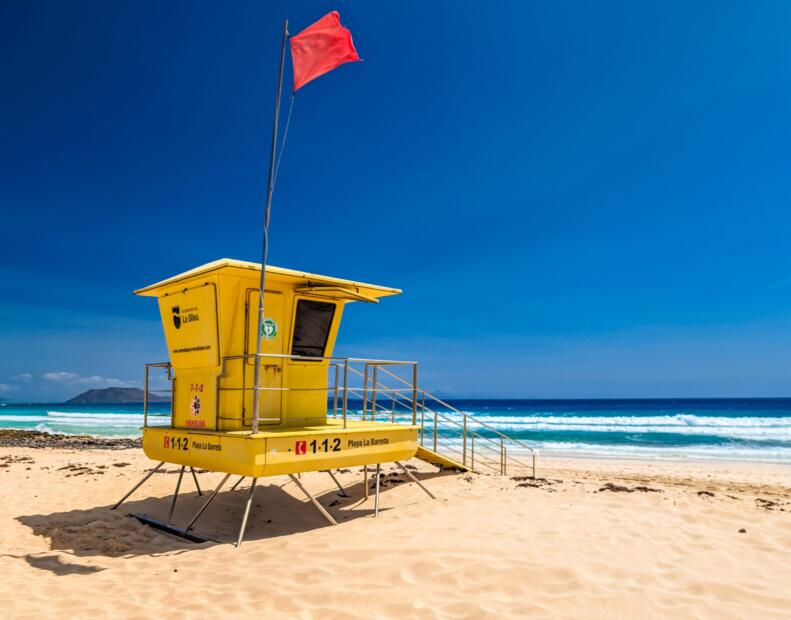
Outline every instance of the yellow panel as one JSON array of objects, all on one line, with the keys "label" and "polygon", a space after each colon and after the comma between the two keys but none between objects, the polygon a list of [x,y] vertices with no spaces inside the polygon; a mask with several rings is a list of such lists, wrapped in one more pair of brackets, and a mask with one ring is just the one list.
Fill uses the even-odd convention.
[{"label": "yellow panel", "polygon": [[328,407],[328,361],[319,361],[315,362],[291,362],[287,363],[288,383],[289,391],[285,393],[287,404],[286,408],[287,414],[285,422],[290,425],[296,425],[303,426],[326,422]]},{"label": "yellow panel", "polygon": [[404,460],[413,457],[417,450],[417,426],[368,423],[356,423],[345,430],[341,425],[302,428],[282,429],[253,435],[243,432],[202,432],[156,427],[143,428],[143,448],[148,457],[159,461],[204,468],[215,471],[254,477],[268,476]]},{"label": "yellow panel", "polygon": [[211,282],[181,291],[175,292],[159,298],[159,307],[162,318],[171,361],[176,370],[182,369],[219,366],[218,332],[216,298],[216,287]]},{"label": "yellow panel", "polygon": [[[330,370],[330,360],[317,361],[289,360],[286,365],[288,392],[285,393],[286,400],[287,424],[294,425],[307,425],[326,422],[328,403],[328,389],[334,385],[334,370]],[[334,302],[335,308],[323,356],[331,358],[343,310],[344,302]],[[291,332],[292,336],[296,319],[296,312],[299,301],[304,299],[333,304],[333,300],[302,296],[295,296],[290,314]],[[291,337],[287,345],[289,353],[293,353],[292,348]]]},{"label": "yellow panel", "polygon": [[322,433],[300,434],[294,429],[295,434],[280,437],[268,438],[266,447],[266,475],[272,475],[329,469],[374,463],[399,461],[411,458],[417,450],[417,427],[377,428],[371,424],[371,429],[359,430],[328,429]]},{"label": "yellow panel", "polygon": [[[261,358],[261,386],[272,389],[261,391],[261,425],[279,424],[283,416],[282,408],[283,366],[283,358]],[[284,295],[278,291],[265,290],[265,323],[261,342],[262,354],[284,354],[287,340],[290,330],[290,325],[284,324]],[[258,325],[258,309],[259,293],[258,289],[247,289],[247,354],[256,353],[256,332]],[[247,421],[251,420],[253,411],[253,392],[248,390],[245,394],[245,407]],[[254,358],[250,358],[247,365],[245,383],[251,387],[254,383]]]},{"label": "yellow panel", "polygon": [[216,380],[217,374],[214,368],[208,369],[186,369],[178,371],[174,382],[172,427],[213,430],[216,428],[216,400],[217,392]]},{"label": "yellow panel", "polygon": [[176,464],[203,468],[213,471],[256,477],[263,475],[265,458],[265,439],[253,439],[248,435],[234,435],[227,433],[203,433],[157,428],[145,428],[143,435],[143,450],[149,458]]}]

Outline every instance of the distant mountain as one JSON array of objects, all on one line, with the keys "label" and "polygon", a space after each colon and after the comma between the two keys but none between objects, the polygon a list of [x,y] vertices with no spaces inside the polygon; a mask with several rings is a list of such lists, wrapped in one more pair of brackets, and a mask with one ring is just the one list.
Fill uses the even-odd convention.
[{"label": "distant mountain", "polygon": [[[116,388],[94,389],[89,390],[67,401],[66,404],[105,404],[138,403],[143,402],[144,398],[144,391],[139,388]],[[170,398],[149,394],[149,402],[169,402]]]}]

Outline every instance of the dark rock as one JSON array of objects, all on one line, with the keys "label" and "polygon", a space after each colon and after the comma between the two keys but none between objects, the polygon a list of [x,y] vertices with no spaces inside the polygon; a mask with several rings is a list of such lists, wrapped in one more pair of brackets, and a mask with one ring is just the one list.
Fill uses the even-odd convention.
[{"label": "dark rock", "polygon": [[84,449],[133,449],[142,447],[142,442],[140,438],[115,438],[80,436],[74,436],[44,433],[37,431],[2,429],[0,433],[0,447],[49,448]]},{"label": "dark rock", "polygon": [[554,485],[560,483],[561,480],[541,478],[534,478],[531,476],[517,476],[512,478],[511,480],[524,481],[517,484],[517,488],[541,488]]},{"label": "dark rock", "polygon": [[645,486],[637,486],[633,488],[625,487],[627,486],[617,485],[609,482],[599,489],[599,492],[605,491],[616,492],[624,492],[628,493],[639,492],[663,492],[659,489],[656,489]]},{"label": "dark rock", "polygon": [[755,501],[757,507],[766,509],[767,510],[772,510],[778,507],[778,503],[774,501],[761,498],[756,498]]}]

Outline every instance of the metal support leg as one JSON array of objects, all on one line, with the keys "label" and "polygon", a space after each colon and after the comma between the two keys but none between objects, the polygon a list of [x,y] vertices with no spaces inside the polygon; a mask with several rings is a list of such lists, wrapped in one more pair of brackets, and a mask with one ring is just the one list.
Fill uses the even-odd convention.
[{"label": "metal support leg", "polygon": [[303,492],[311,501],[314,505],[325,517],[332,525],[338,525],[334,519],[325,509],[307,490],[296,477],[292,474],[288,474],[292,480]]},{"label": "metal support leg", "polygon": [[178,495],[184,472],[185,466],[182,465],[179,474],[176,487],[171,504],[166,524],[168,527],[171,523]]},{"label": "metal support leg", "polygon": [[396,461],[396,463],[399,467],[407,476],[429,495],[432,499],[436,499],[436,497],[400,462]]},{"label": "metal support leg", "polygon": [[191,466],[190,469],[192,476],[194,480],[198,495],[202,497],[203,494],[200,488],[196,474],[193,468]]},{"label": "metal support leg", "polygon": [[368,499],[369,495],[368,482],[368,467],[366,464],[364,467],[364,499]]},{"label": "metal support leg", "polygon": [[229,478],[231,474],[226,474],[207,500],[196,514],[183,530],[184,533],[188,532],[192,528],[194,524],[217,495],[221,488]]},{"label": "metal support leg", "polygon": [[238,487],[245,478],[243,475],[231,488],[230,490],[233,491]]},{"label": "metal support leg", "polygon": [[253,478],[245,509],[236,545],[237,549],[240,546],[245,532],[249,515],[251,508],[253,497],[254,492],[256,487],[257,478]]},{"label": "metal support leg", "polygon": [[381,464],[377,463],[376,468],[376,474],[375,472],[376,477],[375,488],[375,517],[379,516],[378,515],[379,509],[380,485],[380,465]]},{"label": "metal support leg", "polygon": [[343,487],[332,472],[331,470],[327,470],[327,472],[335,483],[339,489],[341,491],[337,494],[341,497],[349,497],[349,496],[345,491]]},{"label": "metal support leg", "polygon": [[153,469],[141,480],[125,495],[110,509],[114,510],[117,508],[143,484],[155,473],[164,465],[164,462],[161,462]]}]

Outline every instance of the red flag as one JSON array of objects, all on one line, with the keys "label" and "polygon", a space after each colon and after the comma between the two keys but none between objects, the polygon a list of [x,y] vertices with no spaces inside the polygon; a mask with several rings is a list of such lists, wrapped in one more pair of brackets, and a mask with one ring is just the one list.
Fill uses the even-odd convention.
[{"label": "red flag", "polygon": [[361,61],[354,47],[350,31],[341,25],[338,11],[332,11],[297,35],[291,37],[291,47],[294,78],[294,88],[295,92],[305,84],[347,62]]}]

